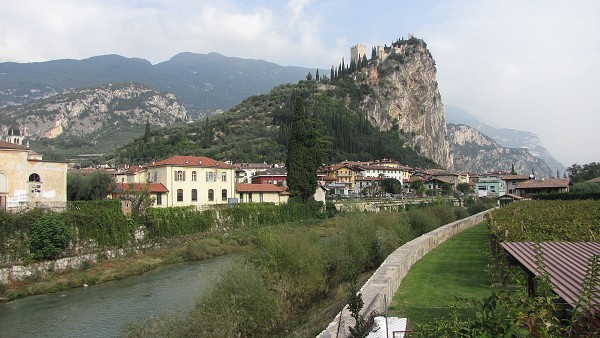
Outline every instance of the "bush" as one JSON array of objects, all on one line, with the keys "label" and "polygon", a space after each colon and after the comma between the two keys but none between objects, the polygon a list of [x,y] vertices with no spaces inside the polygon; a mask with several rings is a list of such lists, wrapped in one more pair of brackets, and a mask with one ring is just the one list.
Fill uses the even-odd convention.
[{"label": "bush", "polygon": [[265,336],[275,325],[279,309],[276,295],[274,291],[270,290],[258,271],[242,264],[235,264],[223,274],[221,282],[217,283],[211,292],[206,292],[198,301],[195,310],[191,313],[189,323],[184,332],[177,336],[200,337],[244,337]]},{"label": "bush", "polygon": [[48,213],[32,224],[30,238],[29,248],[34,259],[39,260],[56,258],[66,249],[70,241],[74,238],[75,232],[72,227],[67,226],[59,214],[53,213]]},{"label": "bush", "polygon": [[413,232],[414,236],[416,237],[429,232],[437,228],[443,224],[436,218],[434,214],[428,212],[427,209],[415,209],[407,212]]}]

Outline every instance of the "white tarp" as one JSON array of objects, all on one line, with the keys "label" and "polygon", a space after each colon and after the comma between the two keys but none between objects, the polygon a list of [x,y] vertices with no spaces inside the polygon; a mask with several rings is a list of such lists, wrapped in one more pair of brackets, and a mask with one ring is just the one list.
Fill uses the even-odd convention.
[{"label": "white tarp", "polygon": [[407,324],[407,318],[391,317],[387,317],[379,316],[374,318],[375,323],[373,328],[367,337],[368,338],[404,338]]}]

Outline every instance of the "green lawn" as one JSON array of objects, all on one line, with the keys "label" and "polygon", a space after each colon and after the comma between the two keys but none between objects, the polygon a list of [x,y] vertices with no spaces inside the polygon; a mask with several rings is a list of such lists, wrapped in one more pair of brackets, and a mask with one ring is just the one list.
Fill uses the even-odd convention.
[{"label": "green lawn", "polygon": [[[420,324],[428,322],[437,317],[449,317],[451,313],[451,307],[456,301],[456,297],[471,299],[482,299],[490,294],[490,279],[487,272],[487,266],[491,261],[485,252],[489,251],[486,239],[488,223],[484,222],[456,235],[437,247],[413,265],[401,284],[390,307],[389,316],[408,317],[411,324]],[[461,312],[467,314],[474,314],[474,310],[465,302],[457,302]]]}]

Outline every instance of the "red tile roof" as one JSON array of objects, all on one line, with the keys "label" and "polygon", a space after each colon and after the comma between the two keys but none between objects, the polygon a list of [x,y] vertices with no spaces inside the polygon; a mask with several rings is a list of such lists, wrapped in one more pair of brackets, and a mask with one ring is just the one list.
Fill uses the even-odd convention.
[{"label": "red tile roof", "polygon": [[600,177],[596,177],[596,178],[588,180],[587,182],[598,183],[600,183]]},{"label": "red tile roof", "polygon": [[520,182],[515,189],[524,189],[547,188],[566,188],[571,184],[570,179],[546,179],[542,180],[529,180]]},{"label": "red tile roof", "polygon": [[[600,243],[594,242],[543,242],[539,243],[539,254],[534,249],[534,244],[530,242],[505,242],[500,244],[506,251],[523,265],[527,270],[539,277],[540,272],[537,265],[536,255],[540,255],[545,267],[545,271],[548,275],[555,292],[568,303],[572,306],[576,305],[581,297],[582,287],[586,274],[590,268],[590,258],[596,255],[600,255]],[[594,307],[600,305],[600,294],[597,292],[592,292],[590,301]]]},{"label": "red tile roof", "polygon": [[178,155],[153,163],[155,164],[148,165],[148,167],[168,166],[193,167],[211,167],[227,169],[230,168],[234,168],[232,165],[212,159],[213,158],[194,156],[184,156]]},{"label": "red tile roof", "polygon": [[118,183],[113,187],[113,192],[119,193],[129,191],[138,192],[148,188],[151,193],[167,193],[170,191],[161,183]]},{"label": "red tile roof", "polygon": [[245,184],[237,183],[236,186],[236,191],[241,192],[272,192],[283,193],[287,191],[287,187],[283,186],[279,186],[272,184]]}]

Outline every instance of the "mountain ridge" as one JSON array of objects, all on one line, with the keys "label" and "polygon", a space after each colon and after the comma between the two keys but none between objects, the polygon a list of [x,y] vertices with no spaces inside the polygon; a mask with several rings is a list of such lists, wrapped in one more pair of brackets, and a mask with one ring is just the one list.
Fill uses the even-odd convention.
[{"label": "mountain ridge", "polygon": [[[176,94],[183,100],[191,115],[196,116],[233,107],[247,97],[268,92],[275,86],[285,83],[294,83],[305,78],[308,73],[317,70],[292,66],[281,66],[268,61],[230,57],[214,52],[206,54],[182,52],[165,61],[153,65],[147,60],[139,58],[130,58],[115,54],[101,55],[79,60],[67,59],[28,63],[5,62],[0,64],[0,107],[23,104],[33,100],[58,94],[71,89],[93,87],[107,84],[126,83],[138,83]],[[222,76],[227,71],[226,79]]]},{"label": "mountain ridge", "polygon": [[496,128],[481,122],[474,116],[468,112],[456,106],[448,105],[446,108],[446,118],[448,123],[457,124],[464,124],[478,130],[495,141],[503,147],[512,148],[525,148],[534,156],[538,157],[544,160],[554,176],[557,171],[563,174],[566,168],[562,163],[554,158],[542,144],[538,136],[534,133],[517,129],[505,128]]}]

